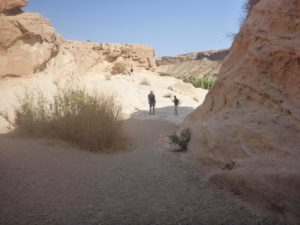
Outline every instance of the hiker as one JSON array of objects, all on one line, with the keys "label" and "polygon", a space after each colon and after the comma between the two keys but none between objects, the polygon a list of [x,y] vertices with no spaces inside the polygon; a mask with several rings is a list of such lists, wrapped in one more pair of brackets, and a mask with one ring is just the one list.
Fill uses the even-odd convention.
[{"label": "hiker", "polygon": [[176,96],[175,94],[174,97],[172,101],[173,101],[174,105],[174,109],[175,115],[178,115],[178,110],[179,100]]},{"label": "hiker", "polygon": [[150,109],[149,111],[149,115],[151,115],[151,112],[154,116],[155,114],[155,107],[156,101],[155,96],[153,92],[154,91],[150,91],[150,93],[148,95],[148,101]]}]

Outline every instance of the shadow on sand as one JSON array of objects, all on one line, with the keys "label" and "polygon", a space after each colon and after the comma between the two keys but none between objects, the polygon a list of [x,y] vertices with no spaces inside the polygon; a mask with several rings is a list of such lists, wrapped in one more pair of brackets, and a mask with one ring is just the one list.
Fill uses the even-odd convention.
[{"label": "shadow on sand", "polygon": [[178,115],[175,115],[174,111],[174,107],[169,107],[157,108],[155,115],[149,115],[149,110],[138,110],[130,115],[130,118],[124,121],[124,128],[126,132],[135,145],[143,145],[150,144],[156,141],[160,138],[170,134],[174,132],[178,126],[188,114],[194,110],[192,107],[179,107],[178,111]]}]

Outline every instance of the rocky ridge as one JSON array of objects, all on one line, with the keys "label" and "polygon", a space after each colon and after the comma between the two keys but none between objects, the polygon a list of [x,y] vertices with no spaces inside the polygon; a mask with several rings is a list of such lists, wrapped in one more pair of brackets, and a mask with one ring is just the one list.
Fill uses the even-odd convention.
[{"label": "rocky ridge", "polygon": [[[47,70],[52,71],[64,70],[65,66],[64,60],[68,62],[69,69],[73,73],[83,75],[89,72],[102,73],[102,72],[111,73],[116,63],[122,63],[125,70],[146,70],[155,71],[156,67],[154,59],[154,49],[145,45],[121,44],[103,44],[88,42],[66,41],[55,30],[52,26],[49,20],[45,19],[37,13],[25,13],[20,9],[27,4],[27,0],[0,0],[0,78],[8,76],[24,76]],[[62,55],[66,56],[65,59]]]},{"label": "rocky ridge", "polygon": [[184,77],[191,76],[195,77],[199,77],[207,75],[217,75],[222,63],[225,58],[229,53],[228,48],[223,50],[215,50],[200,52],[196,52],[185,54],[178,55],[174,57],[168,56],[161,57],[156,60],[157,70],[158,72],[181,78]]}]

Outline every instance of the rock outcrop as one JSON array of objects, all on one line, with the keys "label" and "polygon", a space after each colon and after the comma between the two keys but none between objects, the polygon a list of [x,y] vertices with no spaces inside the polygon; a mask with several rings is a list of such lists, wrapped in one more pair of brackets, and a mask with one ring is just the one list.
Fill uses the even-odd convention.
[{"label": "rock outcrop", "polygon": [[48,61],[58,53],[59,49],[59,41],[60,39],[51,25],[49,21],[45,19],[38,14],[34,13],[15,13],[15,12],[19,7],[24,5],[26,1],[18,1],[8,0],[4,1],[2,0],[1,2],[3,9],[13,9],[14,12],[11,15],[8,10],[5,14],[0,14],[0,78],[4,76],[18,76],[32,74],[44,69]]},{"label": "rock outcrop", "polygon": [[113,69],[122,63],[122,70],[129,71],[132,69],[135,71],[140,70],[146,70],[155,71],[156,67],[154,56],[154,49],[145,45],[119,44],[104,44],[89,42],[66,41],[55,31],[50,22],[39,15],[35,13],[23,13],[20,8],[27,4],[27,0],[0,0],[0,77],[13,76],[23,76],[33,74],[45,70],[57,73],[64,76],[64,72],[69,73],[83,75],[90,72],[97,73],[104,73],[109,74],[119,70]]},{"label": "rock outcrop", "polygon": [[114,66],[118,63],[124,64],[124,69],[128,72],[131,68],[135,71],[140,69],[144,69],[154,71],[156,67],[154,59],[154,49],[148,46],[144,45],[122,44],[108,44],[89,42],[67,41],[62,42],[62,50],[69,52],[74,58],[75,62],[78,67],[78,71],[81,75],[92,72],[93,73],[112,73]]},{"label": "rock outcrop", "polygon": [[24,7],[28,2],[28,0],[0,0],[0,13],[10,13],[8,14],[16,13],[21,11],[21,7]]},{"label": "rock outcrop", "polygon": [[225,58],[229,53],[228,49],[223,50],[209,51],[201,52],[197,52],[186,54],[179,55],[174,57],[165,56],[160,58],[156,60],[157,70],[158,72],[180,78],[185,77],[201,77],[207,75],[217,75],[219,72],[222,63]]},{"label": "rock outcrop", "polygon": [[233,43],[230,53],[225,60],[220,71],[219,79],[207,96],[204,103],[186,119],[183,125],[191,128],[192,138],[189,147],[195,155],[208,165],[228,170],[211,177],[212,181],[222,188],[226,188],[238,195],[249,196],[253,203],[259,204],[292,223],[300,219],[299,209],[300,205],[300,166],[299,162],[300,156],[300,36],[300,0],[260,0],[253,8],[240,30]]}]

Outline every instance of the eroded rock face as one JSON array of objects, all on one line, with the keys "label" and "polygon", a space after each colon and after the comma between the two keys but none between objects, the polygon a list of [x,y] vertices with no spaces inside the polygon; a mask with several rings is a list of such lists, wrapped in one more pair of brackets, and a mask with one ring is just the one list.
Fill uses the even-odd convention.
[{"label": "eroded rock face", "polygon": [[28,2],[28,0],[0,0],[0,13],[11,13],[20,12],[21,7],[24,7]]},{"label": "eroded rock face", "polygon": [[45,19],[38,14],[34,13],[18,13],[20,14],[8,15],[0,15],[0,77],[7,76],[19,76],[31,74],[43,70],[45,67],[47,62],[56,55],[59,50],[59,45],[60,39],[51,25],[49,21]]},{"label": "eroded rock face", "polygon": [[[209,165],[224,168],[233,161],[237,163],[238,168],[211,179],[216,183],[230,187],[234,186],[239,192],[244,193],[243,188],[252,190],[253,194],[265,200],[275,199],[278,209],[285,208],[276,214],[291,212],[298,218],[300,217],[293,209],[299,207],[292,199],[300,199],[299,192],[295,191],[300,185],[299,169],[300,150],[300,33],[300,0],[260,0],[253,8],[235,39],[229,55],[225,60],[221,69],[219,79],[206,98],[204,104],[195,111],[185,120],[184,125],[190,127],[192,131],[192,139],[189,147],[197,156]],[[276,189],[276,182],[285,182],[286,189]],[[265,191],[268,186],[272,186],[273,191]],[[234,185],[239,183],[244,185]]]},{"label": "eroded rock face", "polygon": [[229,53],[228,48],[223,50],[217,50],[211,51],[197,52],[186,54],[179,55],[174,57],[165,56],[156,60],[157,67],[158,66],[157,70],[158,72],[180,78],[185,77],[201,77],[207,75],[216,75],[218,74],[223,61]]},{"label": "eroded rock face", "polygon": [[124,64],[124,70],[128,72],[132,70],[137,71],[141,69],[155,71],[156,67],[154,56],[154,49],[145,45],[121,44],[104,44],[89,42],[66,41],[57,33],[48,20],[35,13],[22,13],[21,7],[27,4],[27,0],[0,0],[0,77],[13,76],[22,76],[32,74],[43,71],[47,68],[47,72],[52,72],[62,76],[70,73],[73,74],[83,75],[90,72],[95,73],[104,73],[108,74],[113,73],[117,64]]},{"label": "eroded rock face", "polygon": [[113,68],[116,63],[124,63],[125,71],[130,71],[132,67],[134,71],[141,69],[144,69],[154,71],[156,67],[154,59],[154,49],[148,46],[144,45],[122,44],[106,44],[90,42],[64,41],[62,44],[62,49],[69,52],[73,55],[75,61],[81,75],[91,72],[92,73],[112,73]]}]

